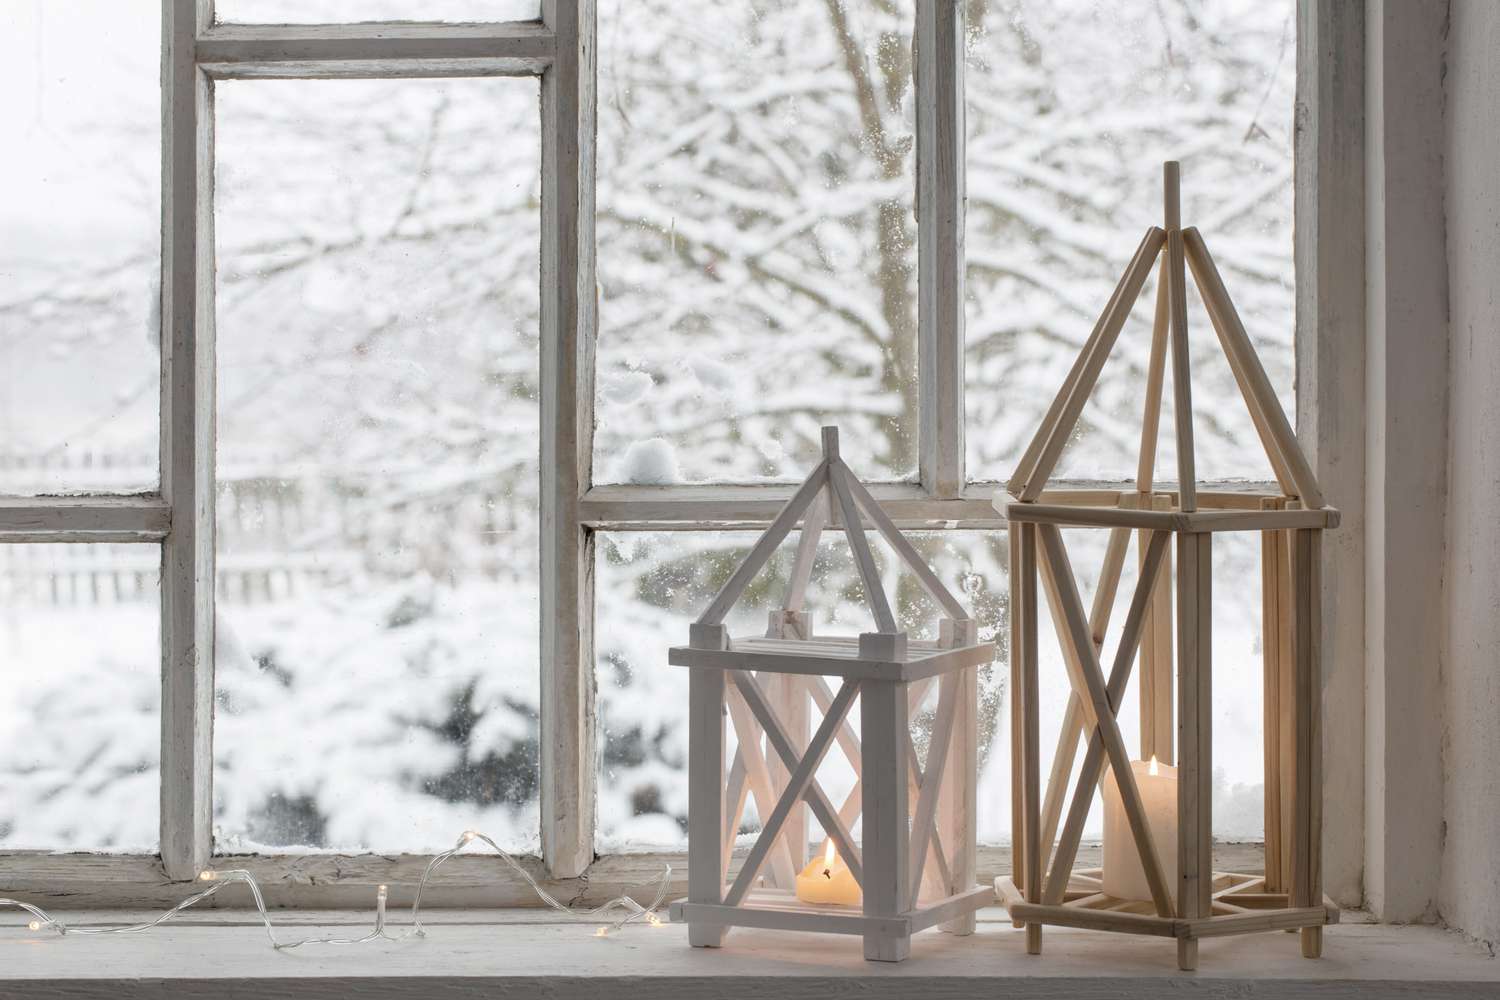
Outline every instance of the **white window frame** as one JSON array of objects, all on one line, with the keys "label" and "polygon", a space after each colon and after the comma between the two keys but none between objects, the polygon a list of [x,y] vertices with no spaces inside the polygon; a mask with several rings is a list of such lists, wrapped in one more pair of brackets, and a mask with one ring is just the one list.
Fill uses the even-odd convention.
[{"label": "white window frame", "polygon": [[[216,80],[273,78],[539,76],[542,126],[541,271],[541,857],[531,863],[568,898],[599,900],[658,871],[662,855],[595,856],[594,536],[599,530],[716,530],[767,525],[794,488],[780,485],[629,486],[592,484],[593,381],[597,317],[594,246],[596,63],[594,0],[544,0],[540,22],[491,24],[215,25],[211,0],[163,0],[162,94],[161,490],[148,495],[0,499],[0,542],[136,542],[161,544],[162,727],[160,857],[0,852],[0,889],[62,895],[78,906],[170,905],[212,857],[212,713],[214,626],[214,369],[213,97]],[[919,480],[871,488],[887,512],[901,527],[940,530],[1004,529],[1006,520],[990,504],[998,483],[970,482],[965,466],[964,347],[964,26],[962,0],[917,0],[914,73],[917,109]],[[1362,21],[1335,0],[1299,0],[1297,226],[1299,417],[1322,475],[1349,407],[1363,403],[1337,378],[1323,378],[1319,336],[1352,292],[1347,267],[1315,241],[1320,232],[1355,228],[1335,213],[1353,168],[1341,150],[1362,127],[1362,90],[1334,85],[1344,48],[1362,43]],[[429,858],[418,855],[262,855],[235,860],[257,874],[272,905],[365,905],[375,884],[414,881]],[[512,905],[536,902],[528,886],[503,866],[464,856],[444,867],[429,898],[436,905]],[[1331,869],[1360,871],[1361,846],[1336,841]],[[1009,851],[981,851],[981,876],[1003,870]],[[1343,760],[1330,762],[1329,785],[1364,770]],[[1331,712],[1354,711],[1360,699],[1324,699]],[[1325,576],[1331,587],[1356,587],[1334,567]]]}]

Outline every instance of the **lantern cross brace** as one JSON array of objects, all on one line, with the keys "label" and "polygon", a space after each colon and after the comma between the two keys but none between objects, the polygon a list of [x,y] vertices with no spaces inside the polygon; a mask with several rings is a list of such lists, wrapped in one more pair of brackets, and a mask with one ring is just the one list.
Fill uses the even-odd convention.
[{"label": "lantern cross brace", "polygon": [[[930,746],[927,772],[923,769],[914,744],[909,736],[906,742],[909,797],[919,803],[931,788],[934,795],[940,794],[942,770],[929,779],[932,765],[940,759],[946,764],[953,721],[942,722],[941,691],[938,720],[934,725]],[[920,868],[931,886],[938,888],[950,884],[951,869],[940,832],[934,823],[930,831],[929,850],[920,849],[914,830],[911,855],[911,869]],[[838,737],[841,747],[856,771],[856,780],[839,812],[841,820],[850,827],[859,815],[862,792],[859,740],[846,720],[839,728]],[[822,677],[808,678],[815,703],[826,713],[832,700],[832,693]],[[908,708],[913,712],[923,703],[935,678],[927,678],[909,685]],[[914,899],[921,887],[918,881],[912,894]],[[955,693],[954,714],[957,705]]]},{"label": "lantern cross brace", "polygon": [[[747,671],[725,671],[732,682],[732,689],[751,711],[765,733],[768,742],[789,770],[796,771],[801,763],[792,741],[756,681]],[[817,780],[809,780],[804,791],[808,802],[819,822],[834,842],[857,883],[864,885],[860,856],[848,828],[840,819]],[[794,884],[795,875],[786,884]],[[776,841],[784,843],[781,838],[771,837]],[[742,747],[747,743],[742,735]]]},{"label": "lantern cross brace", "polygon": [[[862,791],[859,739],[846,719],[860,682],[848,679],[835,695],[821,676],[792,679],[807,682],[808,692],[825,716],[802,756],[784,759],[793,772],[780,797],[762,814],[768,817],[724,902],[735,906],[744,898],[767,861],[773,864],[777,883],[787,885],[779,859],[790,849],[788,867],[796,871],[797,848],[779,841],[794,807],[804,801],[813,804],[816,771],[836,741],[857,772],[856,782],[836,815],[846,831],[859,816]],[[959,695],[958,679],[950,674],[941,679],[931,678],[909,684],[909,708],[920,705],[936,680],[941,686],[926,770],[921,766],[915,746],[907,736],[908,793],[915,804],[910,850],[914,900],[925,882],[936,890],[950,883],[951,871],[936,819],[938,798],[948,758]],[[763,764],[759,746],[762,729],[748,699],[741,703],[731,702],[731,712],[740,745],[730,770],[726,791],[725,857],[729,852],[746,800],[749,773]],[[732,671],[730,678],[736,685],[749,674]],[[760,692],[768,712],[776,712],[768,696]],[[854,857],[850,854],[840,845],[841,855]],[[769,798],[769,793],[756,799],[758,803]],[[850,873],[859,871],[857,861]]]},{"label": "lantern cross brace", "polygon": [[[1102,775],[1105,761],[1105,743],[1097,729],[1088,745],[1062,835],[1058,843],[1052,869],[1044,891],[1044,903],[1062,903],[1093,797],[1093,788]],[[1169,532],[1153,532],[1148,543],[1140,575],[1122,631],[1121,638],[1107,684],[1107,692],[1112,705],[1117,706],[1121,703],[1140,641],[1143,620],[1170,543]],[[1137,850],[1146,850],[1138,841]],[[1133,771],[1128,778],[1134,784]],[[1117,771],[1117,780],[1123,780]]]},{"label": "lantern cross brace", "polygon": [[[1070,689],[1042,809],[1041,843],[1052,844],[1060,821],[1068,778],[1075,762],[1079,739],[1084,732],[1082,703],[1076,691]],[[1098,586],[1095,592],[1089,619],[1091,637],[1096,653],[1101,652],[1129,542],[1130,529],[1116,528],[1111,530]],[[1039,566],[1060,645],[1066,657],[1072,656],[1055,583],[1049,563],[1041,562]]]},{"label": "lantern cross brace", "polygon": [[[823,720],[801,759],[796,762],[783,794],[764,822],[762,830],[725,900],[726,905],[738,905],[751,887],[768,852],[779,842],[782,829],[795,806],[805,799],[812,800],[811,788],[815,783],[815,773],[834,741],[837,729],[843,725],[861,682],[851,679],[845,681],[831,702]],[[856,882],[860,882],[860,873],[852,854],[845,854]],[[737,671],[733,676],[737,687],[749,676]],[[740,737],[742,742],[753,737],[741,732]]]},{"label": "lantern cross brace", "polygon": [[[1060,531],[1054,524],[1037,525],[1042,559],[1049,564],[1058,589],[1071,657],[1065,657],[1072,686],[1079,699],[1085,719],[1095,732],[1090,744],[1100,741],[1120,790],[1121,800],[1158,914],[1165,917],[1173,916],[1172,893],[1167,885],[1116,716],[1119,695],[1112,697],[1098,660]],[[1119,676],[1120,695],[1139,639],[1141,618],[1154,586],[1154,571],[1148,580],[1144,575],[1132,603],[1114,673]],[[1084,773],[1080,775],[1080,787],[1085,796],[1091,795],[1094,781],[1087,772],[1088,759],[1086,755]],[[1156,559],[1158,565],[1165,550],[1166,534],[1157,532]]]}]

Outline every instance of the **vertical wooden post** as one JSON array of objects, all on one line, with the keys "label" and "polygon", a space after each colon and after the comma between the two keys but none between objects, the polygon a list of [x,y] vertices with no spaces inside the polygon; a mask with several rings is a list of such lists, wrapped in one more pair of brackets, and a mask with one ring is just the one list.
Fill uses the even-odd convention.
[{"label": "vertical wooden post", "polygon": [[[1324,670],[1329,743],[1354,748],[1328,757],[1325,807],[1340,820],[1330,825],[1324,845],[1327,887],[1337,896],[1378,895],[1391,868],[1379,843],[1365,829],[1383,828],[1380,796],[1366,803],[1366,785],[1398,787],[1383,780],[1384,762],[1364,758],[1366,698],[1390,689],[1399,704],[1404,694],[1384,686],[1383,657],[1365,658],[1364,640],[1385,627],[1376,613],[1367,634],[1365,538],[1364,509],[1411,500],[1404,477],[1421,467],[1396,460],[1403,450],[1379,427],[1388,385],[1416,395],[1395,399],[1391,413],[1439,415],[1442,408],[1423,405],[1408,411],[1406,401],[1421,398],[1422,390],[1402,372],[1380,362],[1386,298],[1367,285],[1367,237],[1371,245],[1368,267],[1384,275],[1388,250],[1422,254],[1419,244],[1387,249],[1385,227],[1350,224],[1370,207],[1385,206],[1388,179],[1399,190],[1403,179],[1372,171],[1368,204],[1366,130],[1371,130],[1371,148],[1384,163],[1383,115],[1366,116],[1366,81],[1385,80],[1382,23],[1392,10],[1373,11],[1367,50],[1366,4],[1324,0],[1303,0],[1296,9],[1296,104],[1303,124],[1294,130],[1294,213],[1296,404],[1294,426],[1319,484],[1330,499],[1351,498],[1353,509],[1344,509],[1342,531],[1328,539],[1324,627],[1329,651]],[[1402,465],[1387,494],[1367,486],[1367,434],[1388,444],[1368,455],[1378,470],[1394,459]],[[1429,863],[1420,877],[1405,883],[1415,896],[1427,897],[1438,858],[1427,851]],[[1371,551],[1370,595],[1379,594],[1384,545]],[[1423,162],[1396,146],[1399,162],[1415,167]],[[1375,426],[1368,426],[1367,391],[1374,393]],[[1377,521],[1370,531],[1402,530],[1401,526]],[[1384,106],[1384,81],[1368,97]],[[1410,664],[1403,650],[1396,650],[1391,664]],[[1417,843],[1400,829],[1393,842]],[[1391,851],[1389,857],[1399,871],[1402,851]],[[1391,380],[1382,384],[1370,376],[1378,371]],[[1426,9],[1404,12],[1422,18]],[[1431,518],[1427,530],[1442,530]]]},{"label": "vertical wooden post", "polygon": [[[949,895],[974,887],[977,874],[977,857],[978,667],[968,667],[959,672],[956,710],[948,751],[949,756],[939,796],[939,831],[949,854]],[[972,645],[978,641],[977,622],[967,619],[943,625],[951,629],[951,641],[954,646]],[[975,914],[971,912],[941,925],[942,931],[962,935],[973,934],[976,924]]]},{"label": "vertical wooden post", "polygon": [[1296,741],[1295,706],[1296,693],[1294,672],[1295,640],[1294,628],[1295,602],[1292,560],[1293,533],[1281,531],[1276,544],[1279,612],[1277,623],[1278,679],[1277,729],[1279,770],[1280,848],[1280,866],[1278,882],[1281,891],[1290,892],[1293,875],[1294,814]]},{"label": "vertical wooden post", "polygon": [[[1026,865],[1027,800],[1025,790],[1026,759],[1024,737],[1024,708],[1026,697],[1022,651],[1024,644],[1024,614],[1022,544],[1023,526],[1012,523],[1008,532],[1010,617],[1009,677],[1011,781],[1012,881],[1024,897],[1028,876]],[[1024,925],[1016,921],[1017,928]]]},{"label": "vertical wooden post", "polygon": [[540,503],[541,641],[541,838],[544,859],[553,878],[581,876],[593,859],[595,727],[593,652],[593,536],[580,520],[579,499],[589,484],[592,449],[593,349],[597,323],[594,232],[595,94],[595,5],[593,0],[543,0],[543,20],[556,33],[556,57],[541,79],[542,143],[540,345],[541,457],[543,469]]},{"label": "vertical wooden post", "polygon": [[[725,755],[726,729],[724,725],[726,674],[724,670],[693,667],[689,677],[689,850],[688,895],[690,902],[720,904],[723,898],[726,844],[723,834],[724,823]],[[720,947],[728,929],[718,925],[689,923],[689,943],[695,947]],[[693,646],[726,648],[727,632],[723,625],[694,627]]]},{"label": "vertical wooden post", "polygon": [[[1173,569],[1171,560],[1167,560],[1162,567],[1154,598],[1155,613],[1153,619],[1156,646],[1154,687],[1156,727],[1155,751],[1160,762],[1174,765],[1179,752],[1175,745],[1174,676],[1174,602]],[[1153,509],[1167,512],[1173,505],[1168,495],[1158,495],[1153,498]]]},{"label": "vertical wooden post", "polygon": [[[1170,570],[1162,572],[1145,615],[1139,651],[1140,759],[1172,762],[1170,699],[1171,668],[1170,641]],[[1171,319],[1170,305],[1169,254],[1163,253],[1158,272],[1157,298],[1149,359],[1140,451],[1138,463],[1136,505],[1143,508],[1153,507],[1154,467],[1158,443],[1161,404]],[[1164,184],[1164,220],[1181,213],[1172,204],[1173,190]],[[1138,548],[1140,564],[1144,564],[1150,532],[1139,531]],[[1167,717],[1162,719],[1160,709],[1164,697],[1168,710]],[[1164,651],[1160,640],[1162,634],[1168,636],[1168,645]],[[1165,677],[1165,691],[1160,690]]]},{"label": "vertical wooden post", "polygon": [[192,880],[207,864],[211,853],[215,528],[215,395],[212,82],[195,65],[195,38],[210,16],[206,0],[167,0],[163,7],[162,138],[163,221],[161,271],[161,375],[160,452],[162,497],[171,509],[171,526],[161,550],[161,650],[162,654],[160,848],[163,864],[169,879]]},{"label": "vertical wooden post", "polygon": [[[1278,554],[1281,532],[1267,531],[1262,533],[1263,752],[1264,796],[1264,888],[1266,892],[1282,892],[1280,874],[1282,843],[1280,826],[1281,796],[1279,738],[1280,687],[1279,622],[1282,613]],[[1261,502],[1262,509],[1278,509],[1280,498],[1267,498]]]},{"label": "vertical wooden post", "polygon": [[[1177,916],[1189,920],[1211,915],[1212,873],[1211,825],[1212,768],[1211,743],[1211,534],[1184,533],[1177,535],[1178,563],[1177,597],[1178,625],[1178,814],[1179,818]],[[1186,971],[1197,967],[1197,939],[1178,939],[1178,965]]]},{"label": "vertical wooden post", "polygon": [[1157,298],[1154,315],[1153,334],[1149,357],[1141,441],[1137,475],[1137,492],[1148,495],[1154,488],[1154,466],[1158,444],[1161,403],[1170,325],[1170,309],[1167,255],[1163,254],[1158,270]]},{"label": "vertical wooden post", "polygon": [[[860,685],[861,727],[863,911],[867,916],[894,917],[910,910],[908,769],[906,751],[909,727],[906,685],[900,683],[866,680]],[[864,935],[864,952],[867,960],[902,961],[910,954],[910,935],[894,936],[876,931]]]},{"label": "vertical wooden post", "polygon": [[[770,674],[763,682],[768,695],[782,721],[799,759],[806,751],[810,732],[808,694],[803,676],[789,673]],[[792,810],[782,828],[782,836],[789,846],[795,875],[805,865],[808,846],[805,803],[799,802]],[[779,799],[787,787],[791,772],[779,755],[774,755],[768,760],[774,797]],[[795,890],[795,881],[790,885],[778,886],[788,890]]]},{"label": "vertical wooden post", "polygon": [[1191,375],[1186,306],[1186,264],[1180,213],[1180,165],[1175,161],[1168,161],[1164,166],[1166,245],[1171,348],[1180,509],[1185,512],[1196,511],[1196,481],[1192,410]]},{"label": "vertical wooden post", "polygon": [[[1321,532],[1310,528],[1292,532],[1293,628],[1295,638],[1293,661],[1293,688],[1295,700],[1295,772],[1294,785],[1291,905],[1295,907],[1320,906],[1323,900],[1321,866],[1321,743],[1320,724],[1321,702]],[[1312,927],[1301,930],[1302,952],[1308,958],[1321,956],[1322,927]]]},{"label": "vertical wooden post", "polygon": [[920,482],[934,497],[957,498],[965,485],[964,331],[965,317],[964,272],[965,202],[964,57],[965,46],[964,5],[960,0],[934,0],[916,5],[914,80],[916,99],[917,186],[918,266],[919,466]]},{"label": "vertical wooden post", "polygon": [[[1040,836],[1040,792],[1038,658],[1037,529],[1034,524],[1027,523],[1020,526],[1020,632],[1023,703],[1022,738],[1022,757],[1024,761],[1025,861],[1026,880],[1023,892],[1028,903],[1042,902],[1043,860]],[[1028,954],[1040,954],[1042,941],[1042,924],[1030,921],[1026,926],[1026,941]]]}]

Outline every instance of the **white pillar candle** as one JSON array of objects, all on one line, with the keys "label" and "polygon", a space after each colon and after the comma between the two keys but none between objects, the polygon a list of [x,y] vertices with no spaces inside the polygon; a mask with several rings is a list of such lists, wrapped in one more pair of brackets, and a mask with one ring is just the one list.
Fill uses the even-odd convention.
[{"label": "white pillar candle", "polygon": [[[1104,814],[1102,891],[1107,895],[1121,899],[1152,900],[1150,888],[1135,840],[1122,801],[1114,773],[1110,770],[1103,785]],[[1178,783],[1177,769],[1169,765],[1160,765],[1153,756],[1151,762],[1132,761],[1131,766],[1169,894],[1175,898],[1177,878],[1177,852],[1178,832],[1177,809]]]}]

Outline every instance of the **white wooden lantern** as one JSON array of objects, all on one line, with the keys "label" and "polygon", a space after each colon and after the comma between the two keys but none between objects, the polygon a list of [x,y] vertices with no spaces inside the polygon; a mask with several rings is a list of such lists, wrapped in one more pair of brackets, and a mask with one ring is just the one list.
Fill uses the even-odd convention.
[{"label": "white wooden lantern", "polygon": [[[909,955],[911,934],[940,924],[952,933],[973,933],[973,912],[993,901],[993,890],[975,884],[975,823],[977,672],[994,654],[993,644],[978,642],[975,623],[841,460],[836,427],[823,428],[824,456],[691,629],[689,645],[670,650],[670,663],[690,668],[689,781],[689,895],[671,906],[672,920],[687,922],[693,946],[719,947],[731,925],[861,935],[867,960],[900,961]],[[877,630],[857,636],[815,636],[803,600],[820,534],[830,522],[842,523]],[[863,518],[870,521],[944,611],[936,641],[914,641],[898,629],[866,539]],[[799,519],[804,523],[784,601],[763,636],[731,637],[721,621]],[[803,902],[795,884],[809,859],[806,808],[811,810],[862,892],[859,906]],[[818,769],[837,742],[859,779],[845,803],[833,803],[818,782]],[[755,800],[763,828],[732,881],[728,879],[732,848],[748,797]],[[908,718],[935,684],[939,698],[926,762],[919,763]],[[726,768],[726,708],[738,740],[734,761]],[[857,701],[861,719],[857,736],[847,718]],[[840,680],[836,693],[824,678]],[[811,707],[822,713],[814,726]]]},{"label": "white wooden lantern", "polygon": [[[1253,348],[1200,233],[1180,224],[1178,164],[1165,168],[1165,226],[1147,234],[1006,489],[994,502],[1011,520],[1014,877],[998,878],[996,888],[1016,924],[1027,928],[1028,951],[1039,953],[1044,923],[1176,939],[1179,967],[1196,968],[1199,939],[1280,929],[1300,931],[1304,955],[1318,957],[1323,925],[1338,921],[1339,911],[1321,892],[1319,591],[1321,532],[1338,526]],[[1263,876],[1213,871],[1211,828],[1211,545],[1216,532],[1260,532],[1263,552],[1266,862]],[[1151,268],[1161,260],[1136,489],[1117,491],[1047,490],[1047,482]],[[1195,479],[1185,288],[1188,266],[1281,489],[1278,495],[1199,491]],[[1111,896],[1099,869],[1073,870],[1082,829],[1106,765],[1111,773],[1109,808],[1124,819],[1112,832],[1134,851],[1149,899]],[[1052,609],[1071,692],[1046,789],[1039,775],[1037,588],[1039,578]],[[1162,787],[1142,787],[1143,768],[1131,762],[1116,717],[1138,650],[1141,668],[1140,757],[1176,767],[1157,782],[1176,781],[1175,807],[1164,825]],[[1109,541],[1090,613],[1083,606],[1061,533],[1063,527],[1109,529]],[[1178,475],[1176,490],[1153,489],[1155,449],[1169,346],[1172,366]],[[1140,575],[1107,677],[1100,660],[1116,590],[1132,534],[1138,538]],[[1086,748],[1065,820],[1062,813],[1081,737]],[[1119,856],[1119,842],[1106,844],[1106,859]],[[1177,698],[1173,700],[1174,611]],[[1168,552],[1176,544],[1175,582]]]}]

